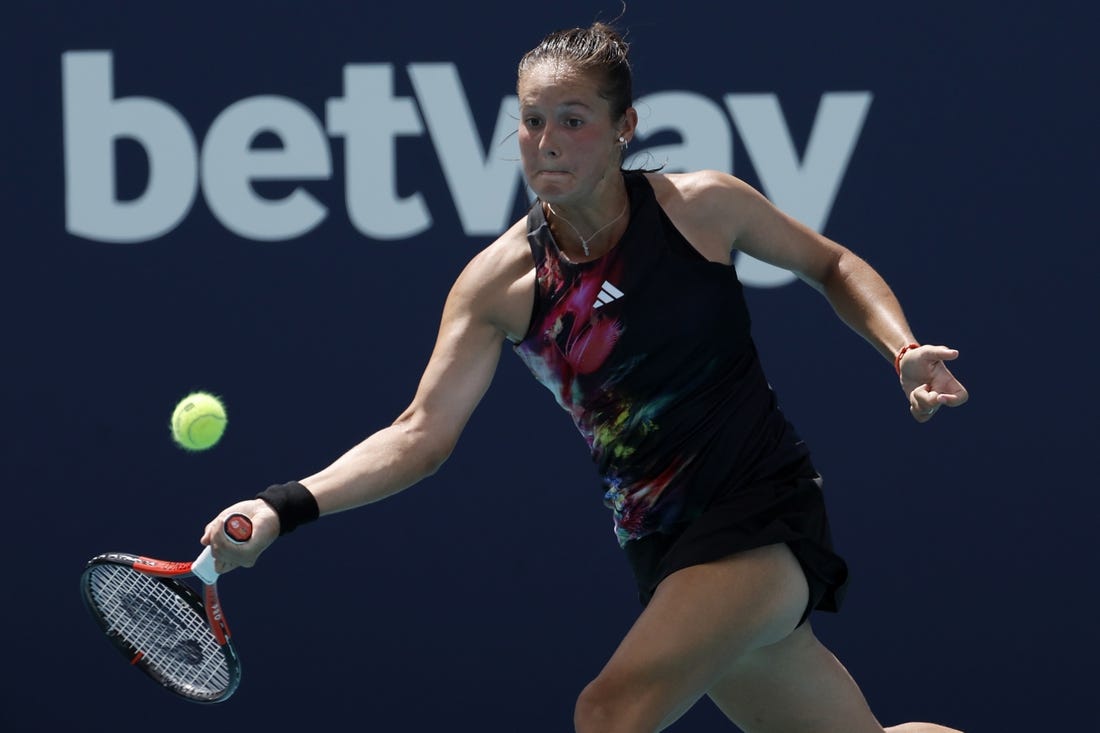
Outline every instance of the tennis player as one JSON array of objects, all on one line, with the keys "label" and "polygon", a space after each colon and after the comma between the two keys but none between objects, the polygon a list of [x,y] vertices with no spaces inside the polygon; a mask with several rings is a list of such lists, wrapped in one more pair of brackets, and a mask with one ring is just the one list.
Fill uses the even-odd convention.
[{"label": "tennis player", "polygon": [[[967,392],[945,365],[959,354],[946,346],[918,344],[892,291],[872,268],[849,250],[793,220],[739,179],[714,170],[679,174],[622,170],[624,151],[637,131],[627,44],[613,26],[599,24],[550,34],[522,58],[518,69],[519,141],[525,178],[537,198],[527,215],[471,260],[448,295],[435,347],[412,402],[397,419],[312,476],[275,486],[223,510],[207,527],[202,542],[213,544],[219,571],[252,564],[275,539],[307,521],[384,499],[433,474],[447,458],[492,378],[503,346],[508,344],[573,419],[598,469],[619,542],[632,565],[644,609],[605,667],[578,695],[574,725],[579,733],[653,732],[666,727],[705,695],[747,733],[883,733],[857,685],[811,630],[810,612],[840,608],[848,567],[833,548],[819,478],[805,444],[781,411],[760,366],[732,259],[735,249],[794,272],[822,293],[841,319],[896,368],[912,417],[922,423],[967,401]],[[234,511],[253,518],[254,539],[233,547],[221,537],[222,520]],[[887,730],[914,733],[952,730],[931,723],[906,723]]]}]

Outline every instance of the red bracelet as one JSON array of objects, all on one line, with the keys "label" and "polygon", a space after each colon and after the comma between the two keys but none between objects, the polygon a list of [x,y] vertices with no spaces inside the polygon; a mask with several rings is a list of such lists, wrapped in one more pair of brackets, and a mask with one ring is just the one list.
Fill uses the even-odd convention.
[{"label": "red bracelet", "polygon": [[906,352],[914,348],[918,348],[920,345],[916,343],[910,343],[902,348],[895,357],[894,364],[898,377],[901,373],[900,368],[901,361]]}]

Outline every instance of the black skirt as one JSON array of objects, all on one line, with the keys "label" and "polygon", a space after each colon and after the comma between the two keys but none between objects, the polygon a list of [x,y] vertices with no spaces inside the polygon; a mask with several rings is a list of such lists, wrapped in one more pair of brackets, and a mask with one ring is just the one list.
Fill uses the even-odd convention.
[{"label": "black skirt", "polygon": [[847,563],[834,551],[821,486],[823,481],[807,458],[748,486],[735,489],[717,497],[700,516],[667,532],[659,532],[626,543],[625,550],[636,580],[642,605],[647,604],[661,581],[670,574],[686,567],[711,562],[736,553],[773,544],[786,543],[800,563],[809,586],[810,597],[802,622],[815,610],[839,611],[848,579]]}]

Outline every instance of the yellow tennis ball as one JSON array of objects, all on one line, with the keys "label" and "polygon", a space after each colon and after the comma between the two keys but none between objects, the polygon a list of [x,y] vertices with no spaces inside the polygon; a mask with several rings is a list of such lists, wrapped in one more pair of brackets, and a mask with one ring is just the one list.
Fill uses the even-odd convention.
[{"label": "yellow tennis ball", "polygon": [[207,392],[195,392],[182,399],[177,405],[172,415],[171,426],[172,435],[177,444],[186,450],[195,451],[205,450],[215,445],[223,435],[227,424],[226,410],[219,398]]}]

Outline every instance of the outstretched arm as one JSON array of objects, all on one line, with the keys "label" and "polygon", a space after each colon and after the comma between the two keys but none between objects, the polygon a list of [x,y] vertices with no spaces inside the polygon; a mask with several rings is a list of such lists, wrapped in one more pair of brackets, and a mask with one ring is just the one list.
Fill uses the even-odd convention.
[{"label": "outstretched arm", "polygon": [[322,516],[377,501],[405,489],[435,472],[451,453],[469,417],[489,386],[498,362],[504,334],[469,305],[471,299],[460,280],[446,303],[436,344],[412,402],[392,424],[368,437],[325,468],[301,481],[316,498]]},{"label": "outstretched arm", "polygon": [[[734,177],[708,171],[695,183],[696,199],[707,230],[714,232],[721,245],[728,248],[729,244],[753,257],[793,272],[824,295],[840,318],[894,365],[905,347],[917,342],[896,296],[882,277],[868,263],[845,247],[812,230],[781,211],[756,190]],[[945,362],[957,358],[958,351],[942,346],[923,346],[908,349],[900,361],[899,376],[913,416],[919,423],[928,421],[941,405],[958,406],[967,402],[968,393],[946,367]]]},{"label": "outstretched arm", "polygon": [[[518,282],[531,259],[501,266],[501,246],[495,245],[472,261],[455,283],[446,302],[436,343],[412,402],[393,423],[366,438],[323,469],[299,481],[313,497],[322,516],[378,501],[403,490],[435,472],[450,454],[471,415],[490,384],[497,365],[505,336],[513,331],[510,325],[529,317],[530,297],[524,300]],[[262,499],[249,499],[226,508],[207,525],[201,541],[214,547],[219,573],[236,566],[250,567],[280,533],[279,520],[274,510]],[[220,530],[222,517],[237,511],[253,518],[253,539],[242,545],[232,545],[223,539]]]}]

